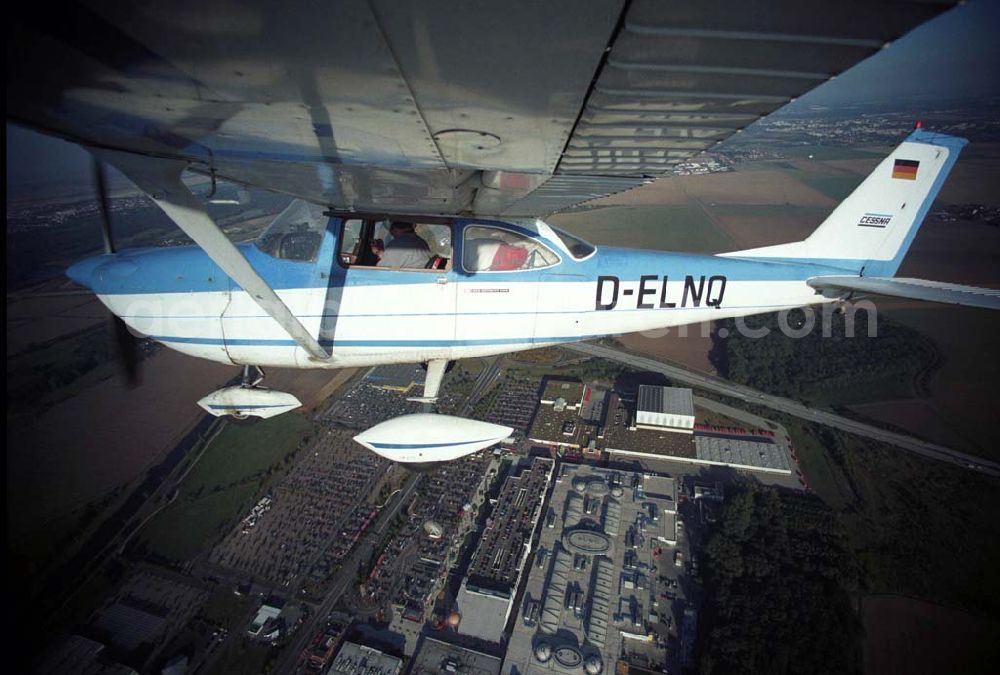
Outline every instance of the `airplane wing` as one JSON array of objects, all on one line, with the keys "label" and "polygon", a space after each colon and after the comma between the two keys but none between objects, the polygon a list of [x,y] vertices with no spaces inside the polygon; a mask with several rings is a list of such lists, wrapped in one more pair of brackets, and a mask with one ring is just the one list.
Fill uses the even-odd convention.
[{"label": "airplane wing", "polygon": [[336,2],[249,0],[177,0],[170,3],[87,0],[64,4],[28,3],[7,20],[7,119],[94,148],[189,162],[191,169],[239,183],[284,192],[339,209],[438,214],[540,215],[648,182],[876,52],[892,40],[957,3],[951,0],[776,0],[748,7],[744,1],[639,0],[464,2],[441,0],[341,0]]},{"label": "airplane wing", "polygon": [[813,277],[807,281],[810,286],[827,295],[834,295],[855,292],[982,308],[989,309],[1000,309],[1000,290],[980,288],[918,279],[840,276]]}]

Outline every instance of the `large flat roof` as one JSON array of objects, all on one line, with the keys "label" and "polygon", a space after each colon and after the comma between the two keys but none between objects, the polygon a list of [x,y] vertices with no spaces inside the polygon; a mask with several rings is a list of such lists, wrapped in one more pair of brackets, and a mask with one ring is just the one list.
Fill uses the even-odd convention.
[{"label": "large flat roof", "polygon": [[458,627],[458,633],[475,637],[485,641],[499,643],[502,637],[505,625],[510,614],[514,598],[510,596],[499,596],[468,589],[468,579],[464,580],[456,597],[456,603],[461,620]]},{"label": "large flat roof", "polygon": [[761,441],[715,436],[700,436],[695,436],[696,458],[703,461],[720,464],[789,473],[791,469],[785,452],[781,447],[770,441]]},{"label": "large flat roof", "polygon": [[542,458],[531,458],[518,475],[509,476],[503,486],[489,521],[471,562],[468,574],[468,585],[504,594],[511,595],[518,577],[524,554],[540,511],[542,501],[553,466],[552,461]]},{"label": "large flat roof", "polygon": [[602,445],[606,451],[623,451],[670,458],[695,458],[695,447],[691,434],[682,434],[667,430],[639,428],[635,430],[629,430],[629,421],[628,404],[615,393],[609,396],[609,412]]},{"label": "large flat roof", "polygon": [[545,386],[541,398],[542,401],[552,401],[558,398],[563,398],[569,406],[573,406],[581,403],[584,391],[584,387],[583,383],[576,381],[553,379],[546,379]]},{"label": "large flat roof", "polygon": [[402,666],[402,661],[398,658],[366,646],[351,642],[344,642],[339,652],[328,670],[326,675],[398,675]]},{"label": "large flat roof", "polygon": [[426,637],[413,658],[410,675],[433,675],[457,673],[464,675],[499,675],[502,663],[500,658],[477,651]]},{"label": "large flat roof", "polygon": [[693,390],[689,388],[681,388],[647,385],[640,385],[637,400],[637,411],[667,414],[694,416]]},{"label": "large flat roof", "polygon": [[[556,516],[542,528],[535,560],[527,580],[522,607],[518,607],[503,666],[503,675],[564,675],[570,672],[583,673],[599,661],[602,675],[614,674],[623,646],[623,630],[645,635],[646,628],[634,625],[635,618],[621,616],[621,606],[635,607],[635,617],[644,621],[652,607],[653,553],[661,529],[673,523],[664,512],[657,522],[640,517],[648,512],[647,501],[635,487],[642,481],[642,475],[582,465],[562,463],[552,492],[550,507]],[[639,528],[645,543],[636,548],[626,544],[626,539]],[[623,575],[633,578],[644,577],[644,589],[622,585]],[[536,611],[526,612],[527,603],[537,603]],[[526,613],[537,618],[525,620]]]}]

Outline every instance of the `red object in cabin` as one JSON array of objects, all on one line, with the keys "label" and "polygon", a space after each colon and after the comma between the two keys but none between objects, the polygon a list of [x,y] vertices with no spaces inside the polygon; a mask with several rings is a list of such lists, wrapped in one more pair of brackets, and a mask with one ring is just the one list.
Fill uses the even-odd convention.
[{"label": "red object in cabin", "polygon": [[495,254],[490,267],[490,271],[504,271],[520,269],[525,263],[529,253],[527,249],[522,247],[501,243]]}]

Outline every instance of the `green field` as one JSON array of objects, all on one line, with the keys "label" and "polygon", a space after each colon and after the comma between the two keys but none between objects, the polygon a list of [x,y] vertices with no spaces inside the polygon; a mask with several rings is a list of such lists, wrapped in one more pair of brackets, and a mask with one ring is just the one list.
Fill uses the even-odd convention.
[{"label": "green field", "polygon": [[224,627],[230,630],[241,628],[240,623],[246,616],[257,600],[252,596],[239,596],[233,593],[231,587],[225,586],[213,591],[201,610],[201,614],[210,622]]},{"label": "green field", "polygon": [[597,245],[608,245],[657,250],[695,252],[713,252],[733,247],[733,243],[727,235],[718,229],[702,210],[694,206],[682,205],[664,205],[660,206],[610,206],[558,214],[550,218],[552,224],[566,229]]},{"label": "green field", "polygon": [[189,560],[197,555],[209,541],[223,534],[239,514],[250,505],[259,487],[255,482],[207,495],[194,500],[180,499],[171,505],[152,520],[144,529],[141,535],[149,553],[171,561],[180,562]]},{"label": "green field", "polygon": [[860,175],[834,174],[829,174],[805,172],[797,172],[794,178],[837,201],[841,201],[851,194],[855,188],[859,185],[865,177]]},{"label": "green field", "polygon": [[258,675],[271,672],[278,654],[278,650],[266,645],[251,642],[244,637],[239,640],[230,640],[225,644],[214,665],[214,672],[236,675]]},{"label": "green field", "polygon": [[286,414],[248,426],[228,425],[215,439],[185,480],[182,490],[183,495],[196,497],[220,487],[234,486],[261,475],[270,467],[280,461],[287,454],[295,450],[299,441],[308,431],[310,424],[302,415]]},{"label": "green field", "polygon": [[819,224],[831,212],[831,208],[818,206],[809,206],[786,204],[716,204],[710,207],[714,216],[721,217],[742,217],[749,220],[772,218],[787,218],[804,222]]},{"label": "green field", "polygon": [[264,484],[299,447],[311,426],[306,418],[295,414],[286,414],[248,426],[227,425],[205,450],[199,461],[185,479],[175,500],[149,522],[139,535],[139,546],[152,555],[175,562],[188,561],[199,553],[212,541],[221,537],[239,516],[250,506]]}]

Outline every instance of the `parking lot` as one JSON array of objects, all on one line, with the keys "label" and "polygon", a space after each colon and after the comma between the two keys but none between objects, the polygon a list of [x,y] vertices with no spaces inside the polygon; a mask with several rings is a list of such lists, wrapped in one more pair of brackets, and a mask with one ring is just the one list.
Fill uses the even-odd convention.
[{"label": "parking lot", "polygon": [[291,471],[271,490],[269,508],[252,520],[239,523],[211,553],[210,561],[282,587],[308,576],[314,582],[322,582],[348,550],[376,513],[375,499],[393,467],[390,462],[358,446],[347,431],[330,429],[309,448],[300,452]]}]

